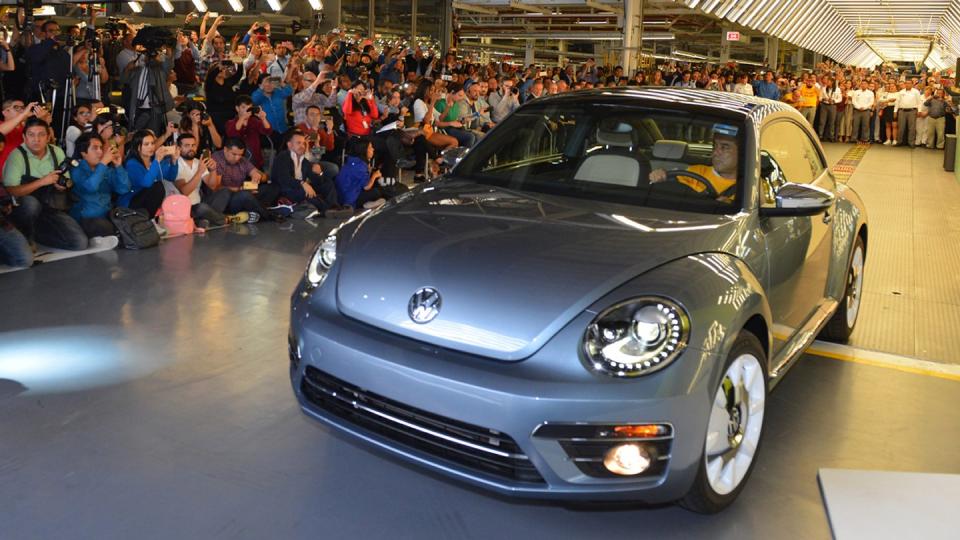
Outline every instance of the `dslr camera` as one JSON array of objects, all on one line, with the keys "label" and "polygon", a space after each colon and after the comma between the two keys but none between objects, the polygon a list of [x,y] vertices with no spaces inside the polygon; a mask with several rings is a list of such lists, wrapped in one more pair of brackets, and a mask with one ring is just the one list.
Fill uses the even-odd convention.
[{"label": "dslr camera", "polygon": [[74,185],[72,180],[65,175],[68,172],[78,165],[79,165],[79,161],[76,159],[65,159],[55,171],[59,174],[56,184],[63,188],[70,188]]}]

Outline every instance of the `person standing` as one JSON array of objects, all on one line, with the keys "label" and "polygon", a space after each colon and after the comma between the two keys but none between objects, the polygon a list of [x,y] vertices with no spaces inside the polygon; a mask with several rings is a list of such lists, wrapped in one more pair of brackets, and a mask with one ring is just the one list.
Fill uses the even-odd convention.
[{"label": "person standing", "polygon": [[926,103],[933,95],[933,87],[927,86],[923,93],[923,97],[918,107],[917,116],[916,138],[914,142],[916,146],[926,146],[927,135],[927,125],[929,112]]},{"label": "person standing", "polygon": [[899,130],[898,141],[900,146],[908,146],[914,148],[916,139],[916,129],[917,111],[923,101],[923,97],[915,87],[913,81],[908,79],[905,83],[905,87],[897,92],[894,111],[898,118],[899,126]]},{"label": "person standing", "polygon": [[825,76],[823,85],[820,89],[819,97],[820,101],[820,114],[818,134],[822,141],[834,142],[836,138],[837,105],[842,101],[842,92],[834,79]]},{"label": "person standing", "polygon": [[944,98],[944,89],[939,89],[934,92],[933,97],[925,102],[927,109],[927,148],[932,149],[936,143],[936,149],[943,149],[945,142],[944,136],[945,132],[946,118],[947,114],[954,111],[950,102]]},{"label": "person standing", "polygon": [[869,89],[866,80],[862,80],[859,89],[852,92],[851,95],[850,105],[853,110],[853,128],[850,136],[859,143],[864,144],[871,142],[870,135],[870,125],[872,117],[872,112],[875,102],[875,97],[874,92]]},{"label": "person standing", "polygon": [[799,111],[807,120],[811,127],[813,127],[816,115],[819,98],[819,90],[816,86],[814,78],[808,75],[803,83],[797,91],[798,96],[797,107]]}]

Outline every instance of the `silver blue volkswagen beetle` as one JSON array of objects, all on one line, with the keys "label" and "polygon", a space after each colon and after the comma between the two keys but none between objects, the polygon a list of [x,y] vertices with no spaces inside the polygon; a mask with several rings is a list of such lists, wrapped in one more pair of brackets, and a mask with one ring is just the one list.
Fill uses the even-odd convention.
[{"label": "silver blue volkswagen beetle", "polygon": [[292,299],[289,345],[292,388],[306,414],[400,457],[467,482],[505,494],[547,499],[675,501],[696,512],[716,512],[730,504],[744,487],[761,443],[767,396],[815,337],[843,341],[852,332],[859,311],[867,238],[864,204],[851,188],[835,181],[812,129],[793,108],[771,101],[716,92],[674,89],[625,89],[581,92],[539,99],[522,107],[467,152],[447,177],[416,189],[335,229],[318,247]]}]

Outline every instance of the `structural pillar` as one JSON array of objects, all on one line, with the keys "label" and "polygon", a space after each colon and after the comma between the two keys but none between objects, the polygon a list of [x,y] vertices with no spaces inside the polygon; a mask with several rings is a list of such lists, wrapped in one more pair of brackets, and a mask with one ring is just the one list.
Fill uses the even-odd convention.
[{"label": "structural pillar", "polygon": [[375,34],[375,0],[369,0],[368,13],[368,30],[367,35],[372,39]]},{"label": "structural pillar", "polygon": [[724,65],[730,61],[731,53],[731,48],[730,43],[727,39],[727,34],[730,28],[721,28],[721,40],[719,54],[719,62]]},{"label": "structural pillar", "polygon": [[566,53],[568,49],[566,40],[558,40],[558,64],[561,68],[566,64],[567,60]]},{"label": "structural pillar", "polygon": [[417,35],[417,23],[418,11],[417,0],[412,0],[411,5],[411,38],[414,43],[418,42]]},{"label": "structural pillar", "polygon": [[452,43],[453,33],[453,13],[452,2],[444,2],[443,4],[441,20],[440,41],[441,48],[444,54],[449,51],[454,44]]},{"label": "structural pillar", "polygon": [[803,69],[804,57],[804,53],[802,48],[798,47],[794,54],[793,62],[797,69]]},{"label": "structural pillar", "polygon": [[779,39],[775,37],[765,37],[765,56],[767,67],[777,70],[779,69]]},{"label": "structural pillar", "polygon": [[642,43],[644,0],[624,0],[623,42],[621,62],[625,75],[631,76],[639,65],[639,60],[642,50]]},{"label": "structural pillar", "polygon": [[525,46],[525,54],[524,65],[525,67],[534,64],[535,60],[535,40],[531,39],[527,39]]}]

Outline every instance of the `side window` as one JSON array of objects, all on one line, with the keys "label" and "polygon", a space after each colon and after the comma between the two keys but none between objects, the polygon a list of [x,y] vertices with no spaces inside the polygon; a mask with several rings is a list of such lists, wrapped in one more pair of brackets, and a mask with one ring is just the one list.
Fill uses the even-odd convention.
[{"label": "side window", "polygon": [[768,126],[761,135],[761,151],[766,151],[775,161],[783,173],[783,177],[786,182],[805,184],[813,184],[826,168],[816,147],[804,130],[791,122],[783,121]]}]

